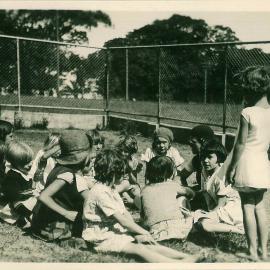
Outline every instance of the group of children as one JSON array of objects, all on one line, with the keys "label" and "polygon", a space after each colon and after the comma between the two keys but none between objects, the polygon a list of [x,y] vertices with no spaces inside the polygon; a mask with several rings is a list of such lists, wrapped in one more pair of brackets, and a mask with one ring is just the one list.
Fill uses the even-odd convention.
[{"label": "group of children", "polygon": [[[174,138],[171,129],[161,127],[154,132],[153,143],[139,159],[137,155],[138,147],[135,137],[126,135],[113,147],[106,146],[104,139],[97,130],[88,131],[72,130],[49,134],[43,146],[34,159],[33,151],[27,144],[13,140],[13,126],[5,121],[0,121],[0,180],[1,202],[0,219],[19,226],[24,229],[29,229],[33,236],[46,241],[56,241],[74,236],[83,238],[91,248],[99,252],[110,252],[136,254],[148,262],[175,262],[180,261],[195,262],[201,259],[200,255],[189,255],[161,245],[160,242],[171,239],[186,239],[189,234],[195,231],[217,232],[246,234],[249,249],[247,254],[238,254],[257,261],[259,254],[263,260],[267,258],[267,249],[268,231],[264,206],[265,191],[270,185],[270,164],[267,157],[267,152],[270,142],[270,134],[267,128],[270,123],[270,72],[264,67],[253,67],[244,71],[241,78],[246,88],[248,106],[242,112],[239,131],[232,155],[228,158],[224,146],[214,138],[214,131],[209,126],[199,125],[192,129],[189,141],[194,157],[187,163],[178,151],[172,144]],[[140,211],[141,219],[139,224],[135,222],[129,210],[133,208]],[[187,177],[196,172],[196,183],[191,183]],[[136,179],[139,172],[146,179],[144,184]]]}]

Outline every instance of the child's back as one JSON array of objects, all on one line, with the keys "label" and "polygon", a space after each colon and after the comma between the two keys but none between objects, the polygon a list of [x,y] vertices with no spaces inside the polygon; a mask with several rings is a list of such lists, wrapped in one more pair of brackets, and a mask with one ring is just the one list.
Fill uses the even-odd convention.
[{"label": "child's back", "polygon": [[156,156],[148,163],[146,171],[146,179],[149,183],[142,191],[141,195],[142,203],[142,216],[144,219],[145,223],[149,228],[152,235],[155,240],[160,241],[173,238],[178,239],[186,238],[192,227],[192,219],[189,213],[188,209],[186,209],[184,203],[186,200],[185,196],[193,196],[193,192],[188,188],[182,187],[178,182],[170,180],[173,178],[175,170],[175,165],[171,158],[164,156]]},{"label": "child's back", "polygon": [[149,227],[159,222],[168,220],[179,219],[183,217],[182,213],[181,215],[179,204],[177,200],[177,192],[179,188],[179,183],[172,181],[164,182],[145,186],[141,193],[143,209],[145,217],[145,222]]}]

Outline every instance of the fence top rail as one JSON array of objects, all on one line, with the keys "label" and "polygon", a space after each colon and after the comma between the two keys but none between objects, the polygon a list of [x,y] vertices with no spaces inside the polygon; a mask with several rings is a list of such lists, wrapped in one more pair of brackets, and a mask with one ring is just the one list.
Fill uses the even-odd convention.
[{"label": "fence top rail", "polygon": [[18,40],[23,40],[39,42],[48,43],[58,45],[70,46],[79,47],[87,48],[92,49],[107,49],[103,47],[98,47],[81,44],[73,43],[64,42],[49,40],[41,39],[31,38],[16,36],[0,34],[0,38],[8,38]]},{"label": "fence top rail", "polygon": [[128,49],[147,48],[156,48],[175,47],[187,47],[192,46],[196,47],[196,46],[200,47],[207,46],[217,46],[236,45],[241,45],[260,44],[270,44],[270,40],[265,40],[267,41],[245,41],[225,42],[214,42],[194,43],[184,43],[168,44],[152,45],[148,45],[128,46],[119,46],[105,47],[108,49]]},{"label": "fence top rail", "polygon": [[182,47],[195,46],[193,47],[199,46],[203,47],[204,46],[215,46],[236,45],[242,45],[261,44],[270,44],[270,40],[258,41],[246,41],[224,42],[215,42],[193,43],[184,43],[166,44],[162,44],[156,45],[158,44],[149,45],[127,46],[113,46],[101,47],[85,45],[84,44],[72,43],[57,41],[42,39],[31,38],[25,37],[8,35],[0,34],[0,38],[7,38],[19,40],[26,40],[31,41],[48,43],[52,44],[68,46],[81,47],[92,49],[103,49],[107,50],[116,49],[127,49],[148,48],[155,48],[176,47]]}]

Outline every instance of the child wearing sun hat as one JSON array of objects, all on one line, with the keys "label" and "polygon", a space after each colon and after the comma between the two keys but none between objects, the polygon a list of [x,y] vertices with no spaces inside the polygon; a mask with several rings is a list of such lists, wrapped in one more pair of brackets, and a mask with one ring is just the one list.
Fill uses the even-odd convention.
[{"label": "child wearing sun hat", "polygon": [[39,198],[39,202],[35,208],[32,223],[32,230],[34,235],[44,240],[50,241],[58,239],[64,239],[73,236],[81,236],[82,226],[82,217],[81,219],[84,198],[88,193],[87,183],[83,180],[82,171],[89,159],[90,147],[89,141],[85,133],[79,130],[68,130],[70,131],[65,131],[60,135],[59,144],[62,153],[56,159],[56,165],[48,176],[45,187]]},{"label": "child wearing sun hat", "polygon": [[176,167],[177,171],[180,171],[184,162],[184,159],[176,148],[172,146],[172,141],[173,143],[174,137],[172,132],[170,129],[163,127],[159,127],[154,133],[152,147],[146,149],[145,153],[141,156],[141,160],[147,163],[154,157],[157,156],[166,156],[170,157],[173,161]]}]

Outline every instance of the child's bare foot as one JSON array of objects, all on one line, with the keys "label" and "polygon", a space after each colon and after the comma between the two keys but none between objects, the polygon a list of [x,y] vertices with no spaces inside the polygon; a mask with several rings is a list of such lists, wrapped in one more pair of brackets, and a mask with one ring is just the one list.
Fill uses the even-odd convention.
[{"label": "child's bare foot", "polygon": [[244,258],[248,260],[256,262],[259,261],[258,255],[254,254],[247,253],[241,252],[239,252],[235,254],[236,256],[240,258]]},{"label": "child's bare foot", "polygon": [[268,261],[269,257],[268,259],[268,254],[267,250],[263,252],[261,248],[258,248],[258,254],[261,260],[266,261]]}]

